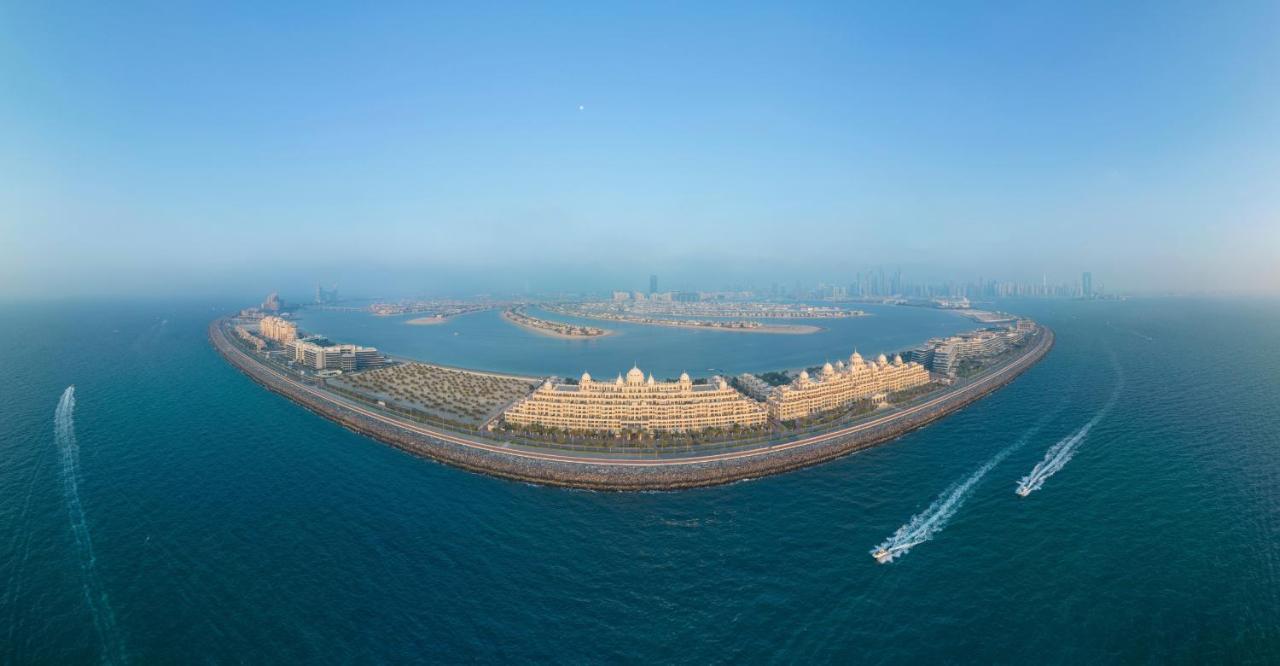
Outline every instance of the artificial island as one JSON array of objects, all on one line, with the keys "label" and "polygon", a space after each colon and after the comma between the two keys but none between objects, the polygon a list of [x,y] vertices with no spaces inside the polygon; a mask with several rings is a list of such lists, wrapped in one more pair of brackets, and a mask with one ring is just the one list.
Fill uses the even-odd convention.
[{"label": "artificial island", "polygon": [[[914,348],[866,359],[854,349],[848,358],[809,367],[739,375],[659,379],[635,366],[611,379],[600,380],[585,372],[577,377],[530,377],[457,368],[387,357],[372,347],[336,342],[300,330],[274,298],[264,304],[211,322],[208,335],[220,354],[257,383],[355,431],[404,450],[462,468],[535,483],[608,490],[669,490],[732,482],[816,464],[881,443],[943,417],[1013,380],[1045,355],[1054,343],[1052,331],[1026,318],[978,311],[968,313],[985,327],[959,335],[932,339]],[[596,337],[608,331],[531,316],[523,303],[504,307],[503,318],[531,331],[561,337]],[[735,305],[732,316],[815,319],[862,315],[855,311]],[[542,312],[579,314],[599,307],[580,304],[541,304]],[[481,308],[450,306],[449,316],[477,311]],[[709,309],[690,307],[683,313],[703,317]]]}]

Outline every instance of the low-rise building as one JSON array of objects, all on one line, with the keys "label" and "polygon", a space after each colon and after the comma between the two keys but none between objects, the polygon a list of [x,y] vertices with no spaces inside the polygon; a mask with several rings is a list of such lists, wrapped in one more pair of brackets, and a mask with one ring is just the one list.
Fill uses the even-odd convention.
[{"label": "low-rise building", "polygon": [[244,325],[237,325],[234,329],[238,337],[254,347],[258,351],[264,350],[266,344],[264,340],[250,331]]},{"label": "low-rise building", "polygon": [[925,385],[930,382],[929,372],[923,365],[905,362],[897,354],[891,363],[882,353],[875,361],[867,362],[855,351],[846,366],[842,361],[836,364],[826,363],[817,377],[811,377],[805,370],[789,384],[775,388],[768,398],[769,415],[776,421],[788,421],[839,408],[864,399],[880,399],[892,393]]},{"label": "low-rise building", "polygon": [[317,370],[335,369],[346,371],[353,371],[381,367],[386,364],[386,359],[375,348],[349,344],[333,344],[325,345],[312,340],[294,340],[286,345],[286,350],[295,363]]},{"label": "low-rise building", "polygon": [[961,362],[967,359],[995,356],[1005,352],[1020,343],[1036,329],[1035,323],[1029,320],[1019,320],[1001,328],[985,329],[945,338],[937,338],[929,340],[926,347],[932,350],[929,368],[936,373],[950,376],[955,375]]},{"label": "low-rise building", "polygon": [[767,422],[767,410],[763,405],[746,397],[718,377],[704,385],[695,385],[686,372],[675,382],[656,382],[651,374],[647,379],[640,369],[633,367],[624,378],[620,374],[614,382],[596,382],[585,372],[577,384],[555,384],[549,380],[528,396],[512,405],[503,415],[507,422],[520,426],[538,425],[577,431],[618,432],[631,431],[695,431],[704,429],[760,426]]},{"label": "low-rise building", "polygon": [[742,389],[744,393],[753,398],[760,401],[766,401],[773,388],[769,384],[759,377],[750,373],[743,373],[737,377],[738,386]]}]

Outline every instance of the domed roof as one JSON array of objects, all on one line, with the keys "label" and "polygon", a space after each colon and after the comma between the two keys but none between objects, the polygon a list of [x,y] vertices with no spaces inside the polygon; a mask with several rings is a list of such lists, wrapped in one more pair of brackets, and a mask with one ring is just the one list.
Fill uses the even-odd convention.
[{"label": "domed roof", "polygon": [[878,355],[877,359],[877,363],[882,364],[886,364],[887,360],[886,356],[882,353]]},{"label": "domed roof", "polygon": [[802,370],[799,374],[798,378],[802,380],[807,380],[809,379],[809,375],[806,370]]},{"label": "domed roof", "polygon": [[892,363],[897,366],[900,366],[904,364],[903,360],[900,354],[895,354]]},{"label": "domed roof", "polygon": [[655,384],[655,380],[651,372],[646,380],[646,384],[649,386],[654,386]]},{"label": "domed roof", "polygon": [[860,365],[864,363],[863,357],[856,351],[851,355],[850,360],[851,365]]},{"label": "domed roof", "polygon": [[679,378],[679,382],[689,382],[691,381],[690,377],[687,372],[682,372]]},{"label": "domed roof", "polygon": [[830,375],[834,373],[834,369],[831,363],[827,361],[824,365],[822,369],[822,373],[825,377],[825,375]]},{"label": "domed roof", "polygon": [[580,383],[588,383],[591,381],[591,377],[588,372],[584,372],[581,376]]},{"label": "domed roof", "polygon": [[619,374],[615,380],[615,384],[621,386],[623,383],[623,378],[621,374]]},{"label": "domed roof", "polygon": [[633,366],[633,368],[627,372],[626,377],[627,383],[643,383],[644,379],[644,373],[637,367]]}]

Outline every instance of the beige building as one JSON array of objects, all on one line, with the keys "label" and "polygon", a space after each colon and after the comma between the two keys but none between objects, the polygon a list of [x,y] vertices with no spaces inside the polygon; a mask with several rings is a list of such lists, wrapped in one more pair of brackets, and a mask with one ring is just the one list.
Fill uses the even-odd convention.
[{"label": "beige building", "polygon": [[850,358],[848,366],[839,361],[835,366],[826,362],[819,377],[810,377],[805,370],[789,385],[777,387],[768,398],[769,415],[776,421],[787,421],[838,408],[863,399],[881,399],[891,393],[924,385],[930,382],[929,372],[919,363],[905,363],[897,354],[891,363],[882,353],[874,362],[866,362],[856,351]]},{"label": "beige building", "polygon": [[265,341],[250,331],[244,325],[237,325],[234,330],[239,337],[246,342],[254,346],[255,350],[262,351],[265,347]]},{"label": "beige building", "polygon": [[259,323],[259,330],[263,337],[276,341],[282,344],[286,344],[297,339],[297,327],[296,323],[274,316],[266,316],[261,319]]},{"label": "beige building", "polygon": [[624,378],[620,374],[614,382],[596,382],[585,372],[577,385],[545,383],[532,393],[507,409],[504,416],[508,422],[518,425],[534,425],[584,431],[694,431],[712,427],[727,429],[735,425],[746,427],[764,425],[767,420],[767,410],[763,405],[744,396],[717,377],[705,385],[694,385],[687,374],[682,374],[677,382],[656,382],[651,374],[647,379],[641,370],[633,367]]}]

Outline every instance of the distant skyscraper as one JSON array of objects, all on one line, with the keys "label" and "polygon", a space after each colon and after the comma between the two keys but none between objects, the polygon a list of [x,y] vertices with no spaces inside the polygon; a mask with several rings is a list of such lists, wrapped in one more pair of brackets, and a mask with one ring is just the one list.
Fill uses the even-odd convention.
[{"label": "distant skyscraper", "polygon": [[1092,276],[1091,272],[1084,272],[1082,275],[1082,295],[1086,298],[1091,298],[1093,294],[1092,280]]},{"label": "distant skyscraper", "polygon": [[649,278],[649,293],[652,294],[657,293],[658,289],[658,279],[657,275],[653,275],[651,274]]},{"label": "distant skyscraper", "polygon": [[317,283],[316,290],[315,303],[320,304],[328,304],[338,302],[338,288],[336,284],[329,290],[324,289],[321,284]]}]

